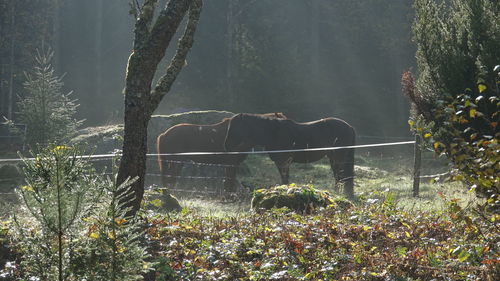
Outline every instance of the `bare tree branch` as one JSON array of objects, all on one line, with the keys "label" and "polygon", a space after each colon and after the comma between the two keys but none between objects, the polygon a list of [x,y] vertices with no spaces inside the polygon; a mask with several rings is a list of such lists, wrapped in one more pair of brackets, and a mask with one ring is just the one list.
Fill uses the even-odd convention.
[{"label": "bare tree branch", "polygon": [[193,0],[189,9],[189,16],[187,24],[182,37],[179,41],[177,51],[170,63],[165,74],[159,80],[154,90],[152,91],[151,96],[150,104],[151,114],[155,110],[166,93],[168,93],[172,85],[185,63],[186,57],[194,42],[194,36],[199,19],[202,7],[202,0]]},{"label": "bare tree branch", "polygon": [[150,35],[151,24],[153,20],[157,2],[159,0],[145,0],[144,5],[143,3],[142,8],[136,0],[135,4],[137,8],[136,15],[137,17],[135,26],[135,30],[134,51],[145,46],[147,42]]}]

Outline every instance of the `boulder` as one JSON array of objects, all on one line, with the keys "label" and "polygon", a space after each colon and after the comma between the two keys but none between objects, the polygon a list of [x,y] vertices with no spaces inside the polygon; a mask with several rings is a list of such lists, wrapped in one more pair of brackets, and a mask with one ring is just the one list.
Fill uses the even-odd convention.
[{"label": "boulder", "polygon": [[164,211],[169,212],[175,212],[183,210],[177,198],[174,196],[170,194],[166,194],[162,196],[162,206]]},{"label": "boulder", "polygon": [[255,210],[264,209],[268,210],[274,208],[279,208],[286,207],[298,213],[311,213],[314,209],[322,207],[331,207],[346,210],[353,206],[352,202],[340,197],[334,197],[325,191],[316,189],[309,185],[303,186],[298,186],[294,184],[289,185],[283,185],[272,187],[268,189],[259,189],[254,191],[254,196],[252,200],[251,207]]}]

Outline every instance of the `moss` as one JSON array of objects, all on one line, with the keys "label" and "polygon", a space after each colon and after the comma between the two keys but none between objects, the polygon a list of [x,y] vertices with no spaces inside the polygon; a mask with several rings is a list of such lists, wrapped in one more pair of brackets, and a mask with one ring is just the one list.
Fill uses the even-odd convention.
[{"label": "moss", "polygon": [[309,185],[303,186],[298,186],[294,184],[289,185],[283,185],[272,187],[269,189],[259,189],[255,191],[251,206],[254,210],[286,207],[298,213],[311,213],[314,209],[322,207],[324,208],[329,207],[345,210],[352,207],[352,203],[345,199],[338,197],[333,197],[326,191],[316,189]]}]

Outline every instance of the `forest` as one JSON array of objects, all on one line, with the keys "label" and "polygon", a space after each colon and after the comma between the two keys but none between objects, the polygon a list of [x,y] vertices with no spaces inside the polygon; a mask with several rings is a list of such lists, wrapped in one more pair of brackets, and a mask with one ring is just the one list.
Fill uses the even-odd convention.
[{"label": "forest", "polygon": [[220,0],[0,0],[0,280],[435,280],[500,280],[500,109],[500,2],[493,0]]}]

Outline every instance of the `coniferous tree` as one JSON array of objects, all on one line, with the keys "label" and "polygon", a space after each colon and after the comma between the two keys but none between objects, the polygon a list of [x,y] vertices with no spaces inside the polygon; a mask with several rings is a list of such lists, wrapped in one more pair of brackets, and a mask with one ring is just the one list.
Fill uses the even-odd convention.
[{"label": "coniferous tree", "polygon": [[40,153],[34,155],[33,160],[24,159],[26,184],[18,190],[21,209],[12,217],[15,221],[12,232],[17,251],[21,257],[16,280],[111,280],[142,280],[142,274],[148,272],[152,266],[145,246],[141,243],[144,232],[139,221],[126,216],[127,208],[123,208],[123,199],[117,196],[117,189],[129,189],[132,181],[126,181],[120,185],[110,179],[96,173],[87,159],[79,156],[79,149],[72,147],[51,145],[40,149]]},{"label": "coniferous tree", "polygon": [[43,145],[53,142],[63,142],[76,133],[76,129],[82,124],[83,120],[76,120],[74,117],[78,104],[70,98],[71,92],[66,94],[62,92],[63,83],[62,78],[55,75],[53,66],[51,64],[54,53],[50,51],[41,53],[39,51],[35,57],[36,64],[32,72],[26,74],[26,81],[24,85],[27,94],[24,98],[20,98],[18,105],[19,110],[18,117],[19,122],[23,123],[27,126],[26,139],[26,143],[33,148],[36,148],[38,144]]},{"label": "coniferous tree", "polygon": [[403,74],[403,90],[413,103],[416,114],[410,123],[415,130],[431,143],[436,152],[446,154],[452,161],[457,179],[464,180],[477,194],[488,198],[488,203],[496,209],[500,207],[500,169],[498,155],[500,134],[498,124],[500,120],[499,91],[500,55],[500,2],[488,0],[453,0],[449,4],[438,3],[434,0],[415,0],[416,16],[413,29],[417,48],[418,77],[414,83],[411,73]]}]

